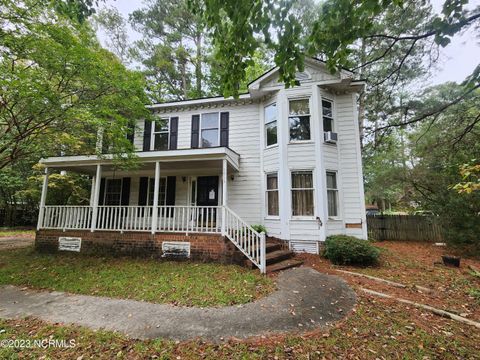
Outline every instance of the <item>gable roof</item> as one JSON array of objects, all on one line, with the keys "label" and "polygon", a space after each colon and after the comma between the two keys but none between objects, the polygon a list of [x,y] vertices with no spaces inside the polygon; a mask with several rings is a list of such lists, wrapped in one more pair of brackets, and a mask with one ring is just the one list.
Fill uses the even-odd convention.
[{"label": "gable roof", "polygon": [[[247,87],[249,88],[254,88],[258,85],[264,80],[272,76],[278,72],[279,68],[280,67],[276,66],[270,69],[249,83]],[[322,70],[326,68],[326,62],[320,59],[312,57],[305,57],[305,64],[315,67],[319,67],[323,69]],[[349,77],[353,78],[354,72],[346,68],[342,68],[339,73],[341,78],[345,77]]]}]

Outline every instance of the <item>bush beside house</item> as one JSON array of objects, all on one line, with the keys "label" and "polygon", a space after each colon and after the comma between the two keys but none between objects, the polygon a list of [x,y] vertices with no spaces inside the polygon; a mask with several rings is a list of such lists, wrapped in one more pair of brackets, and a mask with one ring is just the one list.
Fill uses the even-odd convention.
[{"label": "bush beside house", "polygon": [[336,265],[360,265],[362,266],[375,265],[378,261],[380,250],[373,246],[370,242],[356,238],[356,237],[344,235],[334,235],[326,238],[325,247],[324,256]]}]

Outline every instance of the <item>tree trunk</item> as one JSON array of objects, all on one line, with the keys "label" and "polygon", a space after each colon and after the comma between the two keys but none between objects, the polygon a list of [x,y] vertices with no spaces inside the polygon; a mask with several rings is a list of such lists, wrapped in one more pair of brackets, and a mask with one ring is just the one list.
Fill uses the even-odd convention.
[{"label": "tree trunk", "polygon": [[196,88],[197,96],[201,97],[203,96],[202,89],[202,82],[203,78],[202,67],[202,36],[200,31],[198,31],[196,35],[196,61],[195,68],[196,84]]}]

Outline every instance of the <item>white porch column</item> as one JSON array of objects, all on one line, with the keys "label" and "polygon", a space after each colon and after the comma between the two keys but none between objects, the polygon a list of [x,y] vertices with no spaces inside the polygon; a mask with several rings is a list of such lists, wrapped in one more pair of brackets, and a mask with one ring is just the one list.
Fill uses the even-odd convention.
[{"label": "white porch column", "polygon": [[92,215],[91,232],[94,232],[96,227],[98,215],[98,207],[100,191],[101,177],[102,171],[101,164],[97,164],[95,179],[95,185],[93,191],[94,191],[93,200],[92,211]]},{"label": "white porch column", "polygon": [[94,203],[94,198],[95,190],[94,192],[96,180],[95,174],[93,177],[92,175],[91,193],[90,196],[90,200],[89,204],[91,208],[92,207]]},{"label": "white porch column", "polygon": [[154,235],[157,229],[158,221],[158,197],[159,193],[160,173],[160,162],[157,161],[155,164],[155,170],[154,191],[153,207],[152,212],[152,226],[151,231]]},{"label": "white porch column", "polygon": [[223,158],[222,171],[222,219],[221,232],[224,237],[226,233],[226,217],[227,195],[227,160]]},{"label": "white porch column", "polygon": [[49,170],[47,166],[45,169],[45,176],[44,174],[42,189],[40,203],[38,219],[37,226],[37,230],[39,230],[43,225],[45,207],[46,199],[48,188],[48,182]]}]

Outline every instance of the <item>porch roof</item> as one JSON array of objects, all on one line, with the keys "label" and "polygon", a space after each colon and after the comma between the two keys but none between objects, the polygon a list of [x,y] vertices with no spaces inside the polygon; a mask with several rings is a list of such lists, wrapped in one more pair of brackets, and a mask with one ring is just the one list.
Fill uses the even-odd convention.
[{"label": "porch roof", "polygon": [[[240,155],[229,148],[225,147],[213,147],[211,148],[185,149],[162,151],[135,152],[140,164],[140,170],[153,170],[155,166],[155,162],[160,162],[163,169],[175,169],[206,168],[221,169],[222,160],[226,159],[228,164],[229,172],[238,172],[240,163]],[[47,167],[83,173],[94,174],[96,169],[96,165],[101,164],[105,170],[113,169],[115,164],[113,154],[105,154],[101,156],[94,155],[64,156],[41,159],[40,163]]]}]

